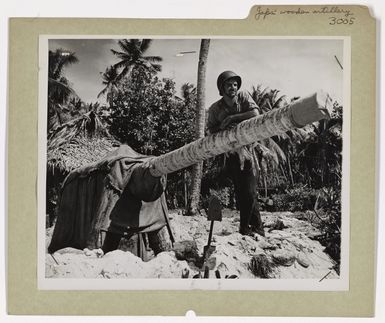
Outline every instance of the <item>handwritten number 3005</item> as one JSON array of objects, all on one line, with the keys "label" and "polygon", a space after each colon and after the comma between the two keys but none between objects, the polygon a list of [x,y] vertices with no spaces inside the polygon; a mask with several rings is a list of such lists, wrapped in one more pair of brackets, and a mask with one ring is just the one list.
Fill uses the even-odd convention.
[{"label": "handwritten number 3005", "polygon": [[334,17],[331,17],[328,19],[332,20],[328,23],[331,25],[342,25],[340,24],[348,25],[346,24],[352,25],[354,22],[355,18],[354,17],[348,18],[350,19],[344,18],[340,18],[338,19]]}]

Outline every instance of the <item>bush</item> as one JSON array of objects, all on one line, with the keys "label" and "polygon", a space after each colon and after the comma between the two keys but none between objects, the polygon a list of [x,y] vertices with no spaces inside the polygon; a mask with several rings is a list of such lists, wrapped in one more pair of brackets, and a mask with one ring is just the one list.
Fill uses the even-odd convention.
[{"label": "bush", "polygon": [[260,254],[252,257],[249,265],[249,269],[256,277],[265,278],[272,278],[272,276],[274,265],[267,257],[265,254]]},{"label": "bush", "polygon": [[194,131],[195,110],[193,102],[185,100],[177,99],[176,94],[175,83],[169,79],[165,79],[161,80],[157,77],[148,73],[141,68],[133,69],[131,79],[124,79],[118,87],[113,100],[113,108],[108,119],[110,124],[109,131],[116,139],[131,146],[136,151],[146,155],[153,155],[157,156],[171,151],[193,141],[194,137]]},{"label": "bush", "polygon": [[[175,84],[171,79],[159,79],[154,73],[150,73],[145,69],[138,67],[132,70],[130,78],[124,78],[117,88],[112,101],[112,108],[108,117],[109,131],[119,142],[127,144],[141,154],[158,156],[176,149],[194,140],[195,100],[195,93],[184,99],[177,98]],[[186,191],[185,181],[189,182],[189,169],[169,174],[167,184],[167,203],[172,208],[177,208],[185,205],[185,201],[188,196]]]},{"label": "bush", "polygon": [[325,233],[324,238],[320,241],[323,246],[325,246],[325,252],[331,256],[337,263],[335,267],[336,271],[339,273],[340,262],[341,240],[341,193],[340,189],[336,189],[332,187],[327,188],[323,188],[321,194],[321,201],[320,206],[324,212],[328,214],[328,220],[320,224],[320,228],[321,232]]},{"label": "bush", "polygon": [[274,205],[276,211],[299,211],[314,210],[317,199],[318,198],[316,209],[317,213],[322,215],[323,220],[318,222],[316,226],[322,234],[321,236],[320,243],[325,247],[325,251],[336,263],[335,270],[339,273],[340,260],[341,236],[340,227],[341,229],[341,194],[340,190],[333,187],[324,187],[321,189],[314,189],[303,186],[298,186],[285,192],[285,193],[273,195]]},{"label": "bush", "polygon": [[298,185],[291,189],[287,189],[285,193],[277,194],[273,194],[272,198],[274,202],[274,207],[275,211],[292,211],[290,212],[298,211],[313,210],[319,193],[319,190],[307,187],[303,185]]}]

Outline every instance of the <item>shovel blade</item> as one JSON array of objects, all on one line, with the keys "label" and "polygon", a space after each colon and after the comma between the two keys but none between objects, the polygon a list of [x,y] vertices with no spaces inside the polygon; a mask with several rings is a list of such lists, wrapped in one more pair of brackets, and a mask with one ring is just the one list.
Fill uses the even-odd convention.
[{"label": "shovel blade", "polygon": [[222,206],[221,202],[219,198],[215,196],[211,196],[209,201],[208,214],[208,220],[211,221],[222,221]]}]

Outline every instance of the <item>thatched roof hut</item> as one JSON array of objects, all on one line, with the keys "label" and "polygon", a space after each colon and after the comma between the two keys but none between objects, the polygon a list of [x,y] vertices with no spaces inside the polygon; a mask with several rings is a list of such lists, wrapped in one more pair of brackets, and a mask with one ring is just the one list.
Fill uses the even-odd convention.
[{"label": "thatched roof hut", "polygon": [[75,138],[52,149],[48,149],[47,156],[47,165],[50,170],[54,172],[57,170],[63,173],[68,173],[73,170],[84,165],[98,161],[105,155],[117,147],[117,143],[111,139],[99,137],[90,138],[86,137],[81,137],[79,138]]},{"label": "thatched roof hut", "polygon": [[47,170],[53,173],[58,171],[63,174],[67,174],[71,171],[86,164],[98,161],[107,153],[116,148],[119,144],[108,132],[100,118],[92,111],[91,111],[56,128],[48,134],[47,161]]},{"label": "thatched roof hut", "polygon": [[47,191],[46,212],[48,214],[47,227],[52,225],[57,214],[57,202],[59,198],[63,181],[68,174],[73,170],[84,165],[98,161],[104,157],[107,153],[117,148],[119,144],[108,132],[105,126],[96,113],[90,111],[77,118],[57,127],[48,133],[46,187]]}]

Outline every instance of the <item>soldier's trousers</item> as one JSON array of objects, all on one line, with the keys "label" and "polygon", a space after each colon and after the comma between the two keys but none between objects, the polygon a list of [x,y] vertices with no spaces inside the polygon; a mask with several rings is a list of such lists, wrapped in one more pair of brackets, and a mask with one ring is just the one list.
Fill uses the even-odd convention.
[{"label": "soldier's trousers", "polygon": [[226,159],[226,170],[234,185],[236,199],[240,212],[240,232],[244,233],[250,230],[250,226],[259,231],[263,232],[263,225],[259,209],[257,185],[258,175],[253,173],[252,164],[249,160],[245,160],[243,170],[241,170],[239,158],[237,154],[230,154]]}]

